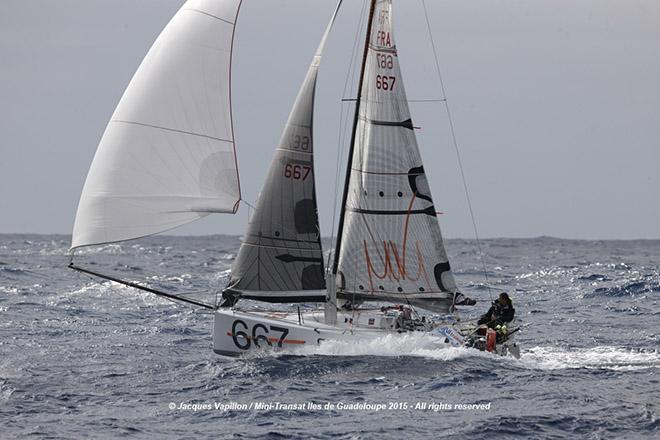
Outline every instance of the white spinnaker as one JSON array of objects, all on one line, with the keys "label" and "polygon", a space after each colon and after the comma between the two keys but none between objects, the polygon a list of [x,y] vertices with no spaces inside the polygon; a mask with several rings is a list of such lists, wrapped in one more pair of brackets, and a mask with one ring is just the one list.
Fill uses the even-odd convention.
[{"label": "white spinnaker", "polygon": [[420,155],[407,102],[392,29],[392,0],[377,0],[366,61],[348,192],[338,266],[337,293],[339,297],[358,300],[405,301],[436,311],[447,311],[451,305],[456,287],[444,247],[434,205]]},{"label": "white spinnaker", "polygon": [[234,213],[241,198],[234,146],[230,96],[231,56],[235,23],[242,0],[188,0],[175,15],[156,40],[133,77],[105,130],[87,177],[77,211],[71,248],[132,239],[154,234],[185,224],[214,212]]}]

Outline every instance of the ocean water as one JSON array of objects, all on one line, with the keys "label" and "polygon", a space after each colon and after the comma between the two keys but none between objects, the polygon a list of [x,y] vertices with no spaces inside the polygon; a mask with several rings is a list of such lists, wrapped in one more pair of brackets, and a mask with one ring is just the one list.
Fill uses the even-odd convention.
[{"label": "ocean water", "polygon": [[[660,438],[660,241],[575,241],[550,238],[485,240],[483,244],[491,290],[487,288],[473,240],[448,240],[447,247],[458,282],[465,293],[479,300],[478,306],[465,309],[464,320],[475,318],[501,289],[511,293],[522,329],[516,336],[523,349],[520,361],[464,349],[432,349],[416,336],[388,337],[360,346],[332,343],[293,354],[268,352],[231,360],[212,353],[212,315],[203,310],[172,302],[113,283],[100,281],[67,269],[69,237],[50,235],[0,235],[0,438],[312,438],[559,439]],[[75,260],[82,265],[211,302],[223,286],[239,244],[239,237],[161,237],[81,251]]]}]

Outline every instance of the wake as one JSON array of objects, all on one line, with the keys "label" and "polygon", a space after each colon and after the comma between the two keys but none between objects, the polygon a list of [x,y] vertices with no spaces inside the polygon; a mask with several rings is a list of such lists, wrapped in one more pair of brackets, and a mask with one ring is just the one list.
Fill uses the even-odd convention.
[{"label": "wake", "polygon": [[462,347],[452,347],[443,343],[439,338],[421,333],[389,334],[374,338],[355,341],[329,340],[323,341],[320,345],[300,347],[294,350],[273,351],[269,350],[250,353],[243,357],[254,358],[289,356],[321,356],[354,357],[372,356],[381,357],[419,357],[446,362],[458,360],[473,362],[477,360],[507,364],[511,367],[538,370],[597,369],[620,371],[631,371],[656,368],[660,368],[660,353],[656,350],[645,350],[611,346],[600,346],[589,348],[565,348],[549,346],[537,346],[526,349],[522,347],[520,359],[499,356],[489,353]]}]

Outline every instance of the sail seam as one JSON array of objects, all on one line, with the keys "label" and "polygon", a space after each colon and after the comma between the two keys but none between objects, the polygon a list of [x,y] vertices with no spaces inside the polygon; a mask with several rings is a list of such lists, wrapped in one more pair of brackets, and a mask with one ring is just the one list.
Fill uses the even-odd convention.
[{"label": "sail seam", "polygon": [[347,296],[366,296],[370,297],[375,296],[386,296],[392,298],[401,298],[424,299],[445,299],[450,300],[449,292],[445,291],[436,291],[414,292],[398,292],[379,290],[352,291],[342,290],[338,290],[337,294]]},{"label": "sail seam", "polygon": [[[267,295],[269,294],[261,295],[257,295],[251,294],[245,295],[238,291],[234,291],[241,294],[241,298],[248,299],[258,299],[265,302],[276,303],[292,303],[325,302],[325,295],[315,295],[283,296]],[[276,291],[270,291],[273,292],[278,292]]]},{"label": "sail seam", "polygon": [[373,210],[357,208],[346,208],[347,211],[361,214],[384,215],[409,215],[421,214],[430,215],[435,217],[436,213],[435,209],[433,205],[425,209],[415,210]]},{"label": "sail seam", "polygon": [[246,242],[243,242],[242,245],[247,246],[258,247],[268,249],[272,249],[292,251],[316,252],[319,252],[319,249],[310,249],[290,247],[278,246],[263,245],[259,244],[254,244]]},{"label": "sail seam", "polygon": [[296,154],[301,154],[311,156],[314,154],[310,152],[305,152],[289,149],[281,147],[279,147],[275,149],[279,151],[283,151]]},{"label": "sail seam", "polygon": [[[246,234],[247,237],[257,237],[261,239],[268,240],[281,241],[288,242],[301,243],[314,244],[318,245],[318,240],[309,240],[293,239],[277,237],[269,236],[260,236],[253,234]],[[246,238],[245,243],[250,243]],[[255,243],[251,243],[254,245],[259,245]]]},{"label": "sail seam", "polygon": [[226,23],[233,26],[236,24],[230,21],[201,10],[193,8],[186,8],[182,10],[196,12],[216,19]]},{"label": "sail seam", "polygon": [[212,136],[193,132],[165,127],[149,124],[132,121],[118,120],[114,119],[109,122],[129,124],[143,126],[163,130],[185,134],[206,138],[219,141],[224,142],[232,143],[233,141]]},{"label": "sail seam", "polygon": [[405,172],[385,172],[367,171],[355,168],[352,168],[352,171],[355,171],[363,174],[382,175],[388,175],[395,176],[399,175],[408,176],[417,176],[425,174],[422,172],[417,173]]},{"label": "sail seam", "polygon": [[381,52],[390,53],[396,55],[397,55],[397,52],[396,47],[389,48],[385,48],[377,46],[370,44],[369,49],[374,51],[377,52]]},{"label": "sail seam", "polygon": [[[303,124],[292,122],[288,122],[287,125],[288,126],[297,128],[310,129],[310,130],[312,129],[312,125],[308,124]],[[317,67],[319,67],[318,65]]]},{"label": "sail seam", "polygon": [[276,256],[275,258],[286,263],[293,262],[321,262],[323,261],[322,257],[297,257],[288,253]]},{"label": "sail seam", "polygon": [[244,290],[230,287],[226,290],[230,289],[236,292],[246,295],[259,296],[265,294],[262,292],[277,292],[281,296],[304,296],[299,293],[301,292],[305,292],[309,295],[315,296],[324,293],[324,289],[312,289],[290,290],[274,290],[266,291]]}]

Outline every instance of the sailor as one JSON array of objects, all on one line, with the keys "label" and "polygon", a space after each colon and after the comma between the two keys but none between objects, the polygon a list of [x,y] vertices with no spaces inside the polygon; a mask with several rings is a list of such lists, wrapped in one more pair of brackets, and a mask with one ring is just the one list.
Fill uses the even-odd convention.
[{"label": "sailor", "polygon": [[494,301],[493,302],[490,308],[485,314],[481,316],[477,323],[479,325],[485,324],[490,328],[495,328],[510,322],[514,319],[515,311],[513,307],[512,302],[509,296],[506,292],[502,292],[499,296],[498,300]]},{"label": "sailor", "polygon": [[411,327],[413,310],[412,307],[401,305],[394,305],[392,306],[383,306],[380,310],[384,313],[391,310],[394,310],[398,312],[396,319],[396,328],[400,328],[405,329]]}]

